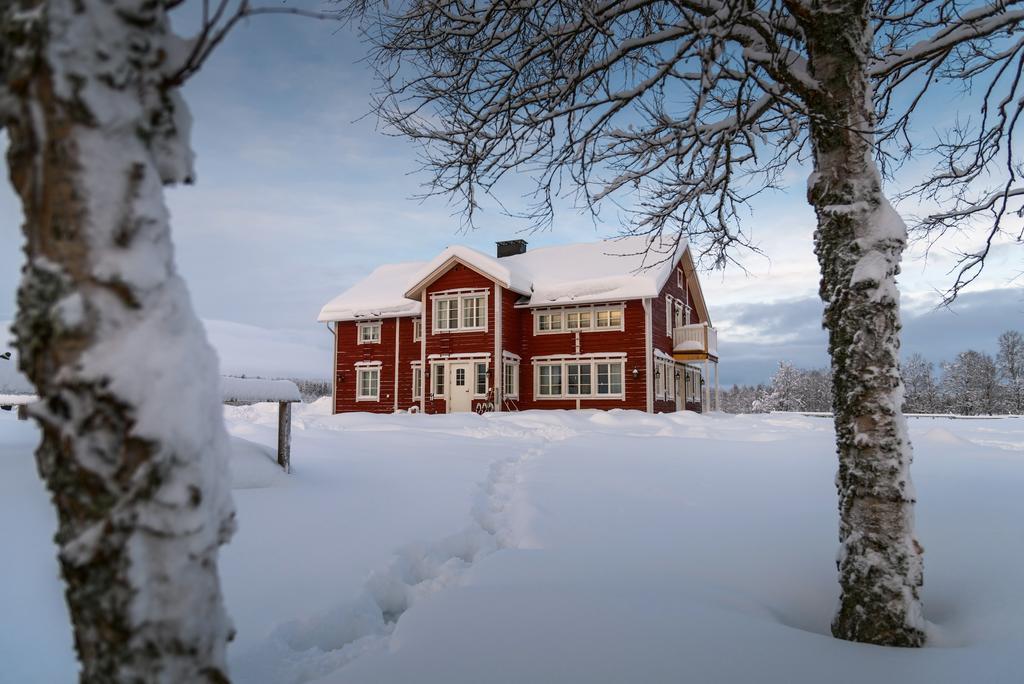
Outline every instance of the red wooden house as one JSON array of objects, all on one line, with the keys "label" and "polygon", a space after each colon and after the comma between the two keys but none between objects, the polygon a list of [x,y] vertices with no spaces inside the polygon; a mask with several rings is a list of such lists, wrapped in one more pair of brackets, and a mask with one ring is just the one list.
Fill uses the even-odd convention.
[{"label": "red wooden house", "polygon": [[432,413],[553,408],[626,408],[657,412],[685,409],[700,411],[717,405],[718,379],[717,334],[712,325],[686,243],[649,249],[645,238],[624,239],[526,250],[525,240],[498,242],[496,258],[463,246],[448,247],[431,261],[384,265],[323,307],[318,320],[327,322],[335,335],[334,412],[416,410]]}]

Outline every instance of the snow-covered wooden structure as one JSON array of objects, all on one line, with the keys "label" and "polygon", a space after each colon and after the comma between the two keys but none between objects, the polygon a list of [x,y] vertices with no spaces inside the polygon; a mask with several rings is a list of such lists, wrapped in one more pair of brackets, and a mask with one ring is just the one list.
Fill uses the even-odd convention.
[{"label": "snow-covered wooden structure", "polygon": [[629,238],[527,250],[525,240],[499,241],[495,257],[464,246],[450,246],[428,261],[383,265],[325,305],[318,316],[335,334],[333,407],[335,412],[412,410],[432,413],[549,408],[628,408],[655,412],[716,409],[718,386],[717,332],[712,325],[687,243],[649,243],[645,237]]},{"label": "snow-covered wooden structure", "polygon": [[[223,402],[233,404],[266,403],[278,403],[278,423],[277,462],[286,472],[290,472],[291,404],[301,402],[300,392],[294,382],[286,380],[274,380],[221,376],[221,392]],[[17,408],[19,420],[27,419],[27,406],[39,400],[35,394],[0,394],[0,409],[7,410]]]},{"label": "snow-covered wooden structure", "polygon": [[222,400],[226,403],[237,404],[260,403],[278,403],[277,461],[287,474],[290,470],[291,404],[301,402],[301,397],[297,386],[293,382],[286,380],[275,380],[221,376]]}]

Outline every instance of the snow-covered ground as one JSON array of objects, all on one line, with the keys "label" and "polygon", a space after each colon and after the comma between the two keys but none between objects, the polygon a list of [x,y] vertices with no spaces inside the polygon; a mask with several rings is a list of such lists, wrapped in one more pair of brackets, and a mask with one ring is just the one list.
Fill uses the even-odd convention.
[{"label": "snow-covered ground", "polygon": [[[277,407],[265,405],[224,409],[236,444],[232,470],[241,529],[222,555],[221,576],[238,635],[230,650],[234,679],[240,682],[500,683],[505,682],[940,682],[1019,682],[1024,668],[1024,496],[1024,419],[912,419],[920,538],[926,549],[925,610],[933,624],[930,647],[918,650],[885,649],[837,641],[826,635],[837,592],[833,560],[837,544],[832,433],[828,419],[787,415],[736,416],[683,414],[652,416],[631,412],[530,412],[485,416],[329,416],[324,402],[295,408],[291,476],[272,464]],[[23,683],[72,681],[75,665],[51,538],[55,518],[30,457],[36,429],[0,413],[0,547],[5,550],[0,596],[0,680]]]}]

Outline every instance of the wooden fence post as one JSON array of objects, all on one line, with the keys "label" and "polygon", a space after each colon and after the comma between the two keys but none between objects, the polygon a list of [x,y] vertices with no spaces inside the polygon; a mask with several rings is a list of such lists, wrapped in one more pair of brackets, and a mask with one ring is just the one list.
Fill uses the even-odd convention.
[{"label": "wooden fence post", "polygon": [[291,420],[291,403],[287,402],[279,402],[279,409],[278,440],[278,463],[283,468],[286,473],[290,473],[290,442]]}]

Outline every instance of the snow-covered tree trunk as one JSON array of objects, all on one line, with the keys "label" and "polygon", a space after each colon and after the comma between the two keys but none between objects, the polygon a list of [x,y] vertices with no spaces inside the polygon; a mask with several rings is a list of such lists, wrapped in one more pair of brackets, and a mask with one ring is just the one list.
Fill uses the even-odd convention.
[{"label": "snow-covered tree trunk", "polygon": [[165,2],[146,0],[32,0],[0,3],[0,115],[11,139],[7,157],[11,181],[23,204],[26,257],[14,329],[21,365],[43,399],[32,412],[43,432],[36,459],[59,513],[57,540],[83,682],[225,682],[225,648],[233,629],[223,607],[217,571],[217,550],[231,535],[235,521],[226,472],[227,436],[222,422],[216,358],[176,271],[162,185],[190,180],[189,119],[185,105],[168,78],[184,49],[170,32]]},{"label": "snow-covered tree trunk", "polygon": [[807,37],[811,74],[824,86],[820,101],[813,103],[811,122],[814,169],[807,192],[818,218],[814,245],[821,269],[820,294],[825,305],[824,324],[828,331],[833,374],[833,400],[839,462],[837,481],[840,515],[840,550],[837,558],[842,596],[832,626],[834,636],[855,641],[898,646],[920,646],[924,640],[924,624],[918,593],[922,580],[922,551],[913,533],[914,492],[909,475],[912,452],[902,411],[903,391],[899,366],[899,298],[895,280],[906,240],[905,225],[886,199],[873,155],[874,118],[871,87],[866,75],[872,37],[868,20],[869,4],[863,0],[829,0],[812,5],[815,16]]}]

